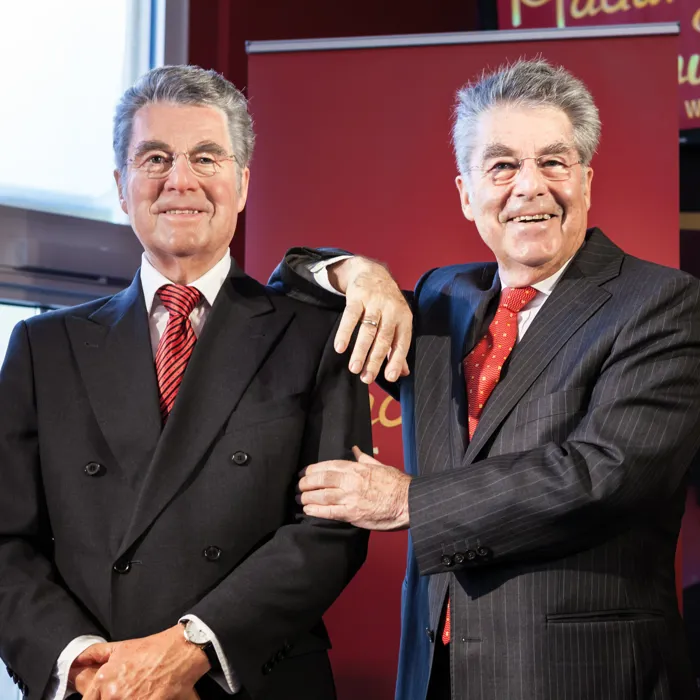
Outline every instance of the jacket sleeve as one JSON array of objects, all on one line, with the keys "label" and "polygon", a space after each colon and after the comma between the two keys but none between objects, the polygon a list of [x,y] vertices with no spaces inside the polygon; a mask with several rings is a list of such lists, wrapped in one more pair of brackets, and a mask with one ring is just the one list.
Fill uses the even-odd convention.
[{"label": "jacket sleeve", "polygon": [[85,635],[105,635],[63,586],[60,577],[52,563],[52,536],[42,484],[31,350],[26,325],[22,321],[13,331],[0,376],[0,495],[0,655],[7,665],[9,674],[31,700],[41,698],[52,676],[53,669],[62,650],[75,638]]},{"label": "jacket sleeve", "polygon": [[[290,492],[290,508],[297,514],[295,521],[278,529],[272,538],[252,554],[205,597],[188,611],[211,627],[223,647],[227,659],[246,689],[255,697],[277,660],[289,651],[297,637],[313,628],[365,561],[369,533],[343,523],[303,516],[294,494]],[[332,347],[337,324],[328,338],[317,373],[315,386],[308,411],[299,467],[330,459],[352,459],[352,446],[357,445],[370,454],[372,449],[368,393],[366,386],[347,370],[347,357],[337,354]]]},{"label": "jacket sleeve", "polygon": [[302,247],[294,247],[287,251],[283,259],[277,266],[269,279],[268,284],[274,289],[300,301],[325,308],[342,311],[345,306],[345,297],[331,292],[320,287],[316,282],[310,268],[316,263],[344,255],[355,255],[344,250],[332,248],[321,248],[317,249]]},{"label": "jacket sleeve", "polygon": [[[482,566],[493,566],[536,555],[562,556],[590,547],[613,528],[623,528],[668,507],[669,500],[682,488],[690,464],[700,445],[700,285],[689,278],[676,277],[649,300],[639,303],[636,313],[624,321],[600,373],[591,379],[589,407],[564,442],[541,445],[531,450],[488,457],[461,469],[414,478],[409,490],[409,508],[414,550],[422,575]],[[482,547],[482,555],[455,565],[442,563],[442,555]]]}]

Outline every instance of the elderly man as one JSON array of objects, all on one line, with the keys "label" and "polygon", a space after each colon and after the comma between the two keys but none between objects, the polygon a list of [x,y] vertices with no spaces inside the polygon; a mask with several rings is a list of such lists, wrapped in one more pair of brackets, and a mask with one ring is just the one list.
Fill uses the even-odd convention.
[{"label": "elderly man", "polygon": [[0,655],[28,699],[61,700],[74,689],[90,700],[209,698],[328,700],[336,697],[327,652],[329,641],[321,617],[359,568],[366,554],[367,533],[348,525],[303,515],[294,494],[300,468],[312,462],[350,456],[354,443],[371,450],[367,391],[331,345],[339,314],[282,297],[245,275],[230,258],[229,246],[247,194],[253,134],[244,96],[215,72],[184,66],[153,69],[122,96],[113,125],[120,203],[144,249],[142,265],[131,286],[116,296],[37,317],[15,328],[0,379]]},{"label": "elderly man", "polygon": [[[459,174],[456,179],[462,210],[493,252],[497,263],[458,265],[425,273],[410,298],[414,319],[409,375],[387,388],[402,399],[406,474],[358,452],[358,461],[330,461],[310,466],[300,484],[306,513],[380,530],[410,528],[408,568],[403,594],[402,635],[397,700],[510,700],[514,698],[565,700],[696,698],[675,593],[673,565],[689,463],[700,446],[700,283],[688,275],[628,256],[597,228],[586,228],[600,120],[591,95],[577,78],[542,61],[521,61],[482,78],[459,91],[453,135]],[[292,250],[279,272],[297,296],[331,305],[339,298],[310,284],[326,259],[333,288],[347,293],[348,309],[336,345],[344,350],[350,329],[361,319],[363,328],[351,360],[351,369],[362,373],[371,382],[391,349],[386,379],[397,380],[406,346],[404,300],[383,266],[358,257],[333,262],[334,252]]]}]

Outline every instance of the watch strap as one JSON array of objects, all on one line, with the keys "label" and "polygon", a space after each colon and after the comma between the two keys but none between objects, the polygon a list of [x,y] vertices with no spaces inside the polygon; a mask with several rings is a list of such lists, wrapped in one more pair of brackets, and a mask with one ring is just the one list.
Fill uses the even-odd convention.
[{"label": "watch strap", "polygon": [[211,672],[221,672],[222,669],[219,658],[213,643],[210,641],[199,647],[203,650],[207,657],[211,666]]}]

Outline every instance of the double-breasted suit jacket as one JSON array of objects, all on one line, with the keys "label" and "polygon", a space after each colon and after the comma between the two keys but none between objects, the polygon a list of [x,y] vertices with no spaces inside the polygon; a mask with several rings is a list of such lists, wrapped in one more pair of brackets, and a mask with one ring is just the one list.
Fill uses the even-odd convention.
[{"label": "double-breasted suit jacket", "polygon": [[[366,555],[367,533],[348,526],[303,516],[294,496],[301,467],[329,458],[350,458],[353,444],[372,449],[367,390],[346,368],[347,361],[331,347],[338,314],[277,295],[233,266],[215,302],[188,365],[173,411],[163,429],[147,317],[138,274],[131,287],[113,297],[35,317],[16,326],[0,378],[0,656],[30,699],[41,698],[59,654],[72,639],[89,633],[119,640],[145,636],[172,627],[183,614],[196,615],[213,630],[242,686],[241,698],[333,698],[333,686],[326,651],[330,643],[320,618],[359,568]],[[197,687],[202,698],[227,697],[207,676]]]},{"label": "double-breasted suit jacket", "polygon": [[[451,604],[451,684],[453,700],[609,700],[687,700],[697,693],[686,653],[674,582],[674,556],[683,508],[687,469],[700,444],[700,283],[689,275],[628,256],[594,228],[513,351],[469,441],[463,360],[482,336],[494,314],[501,286],[495,264],[461,265],[431,271],[421,279],[413,296],[414,332],[410,376],[393,389],[401,399],[406,470],[414,475],[409,494],[410,533],[408,565],[404,586],[397,700],[425,699],[435,645],[440,643],[441,621],[448,593]],[[330,305],[337,301],[312,286],[307,264],[338,253],[294,249],[276,275],[279,281],[295,288],[298,297]]]}]

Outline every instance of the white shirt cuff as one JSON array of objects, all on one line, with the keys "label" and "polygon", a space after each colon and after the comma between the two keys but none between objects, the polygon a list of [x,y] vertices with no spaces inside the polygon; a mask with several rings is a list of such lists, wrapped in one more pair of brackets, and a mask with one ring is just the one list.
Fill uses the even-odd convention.
[{"label": "white shirt cuff", "polygon": [[234,694],[239,692],[241,688],[241,684],[234,671],[231,669],[222,647],[218,639],[212,630],[200,619],[193,615],[186,615],[179,619],[179,623],[188,622],[209,641],[212,643],[223,672],[213,671],[208,674],[223,690],[229,694]]},{"label": "white shirt cuff", "polygon": [[44,695],[44,700],[63,700],[69,695],[75,692],[73,688],[69,689],[68,684],[70,670],[76,658],[91,645],[99,643],[103,643],[108,641],[101,637],[90,635],[84,635],[76,638],[68,644],[60,655],[54,667],[54,670]]},{"label": "white shirt cuff", "polygon": [[329,259],[310,264],[307,269],[314,275],[314,279],[317,284],[324,289],[339,296],[345,296],[345,295],[333,287],[329,280],[327,268],[333,264],[352,257],[351,255],[341,255]]}]

